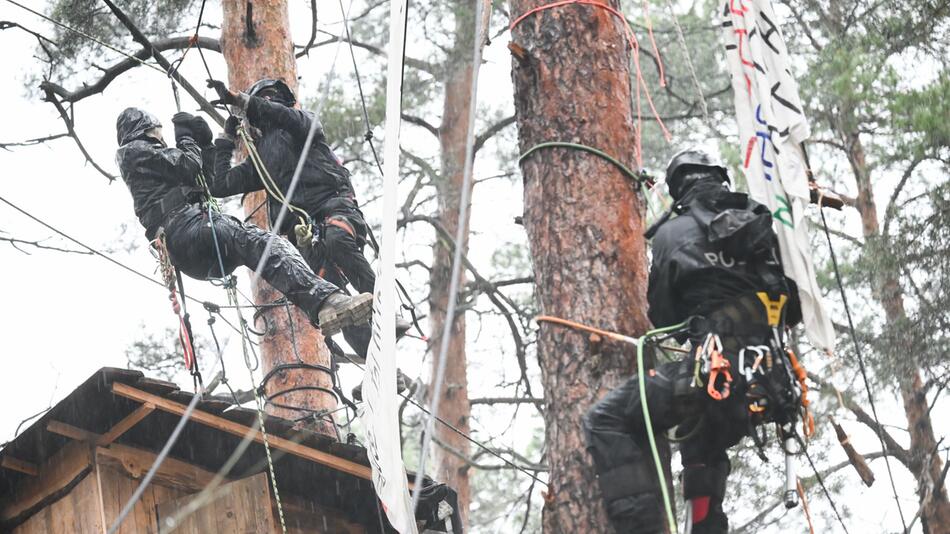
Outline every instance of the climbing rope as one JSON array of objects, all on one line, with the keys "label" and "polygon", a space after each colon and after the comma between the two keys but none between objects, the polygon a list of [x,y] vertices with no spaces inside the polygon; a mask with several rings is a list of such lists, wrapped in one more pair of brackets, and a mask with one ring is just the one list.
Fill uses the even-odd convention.
[{"label": "climbing rope", "polygon": [[[850,337],[852,341],[866,394],[875,424],[875,431],[880,443],[893,495],[905,533],[907,531],[907,527],[891,467],[886,444],[883,435],[884,431],[878,416],[862,350],[858,340],[849,304],[840,271],[828,224],[824,212],[822,198],[818,198],[818,209],[828,247],[836,282],[841,296],[846,315]],[[806,167],[806,172],[813,180],[813,173],[805,144],[801,142],[800,146]],[[821,192],[821,188],[817,189]]]},{"label": "climbing rope", "polygon": [[666,482],[665,473],[653,430],[652,420],[649,409],[645,385],[645,374],[643,350],[644,344],[648,339],[657,335],[678,331],[686,327],[688,323],[684,322],[676,325],[650,330],[636,341],[637,353],[637,364],[640,399],[648,438],[660,485],[666,515],[670,530],[673,534],[677,534],[677,524],[673,512],[672,504]]},{"label": "climbing rope", "polygon": [[593,147],[578,143],[557,141],[540,143],[530,148],[519,156],[518,161],[519,165],[536,152],[542,149],[549,148],[566,148],[578,150],[593,154],[607,161],[612,164],[625,176],[638,185],[654,218],[657,217],[653,207],[649,200],[649,192],[655,189],[655,182],[651,176],[644,170],[636,173],[617,159],[603,151]]}]

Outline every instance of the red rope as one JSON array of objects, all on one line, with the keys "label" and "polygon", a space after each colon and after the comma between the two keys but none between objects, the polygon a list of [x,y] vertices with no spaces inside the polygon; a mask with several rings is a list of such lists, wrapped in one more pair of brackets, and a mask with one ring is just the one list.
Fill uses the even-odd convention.
[{"label": "red rope", "polygon": [[[636,158],[638,166],[642,168],[643,161],[642,154],[642,133],[643,129],[642,110],[642,96],[645,95],[648,104],[667,141],[671,141],[671,135],[657,112],[651,93],[644,79],[639,59],[640,44],[630,24],[621,11],[605,3],[595,0],[562,0],[536,7],[517,17],[510,25],[510,30],[512,30],[525,19],[542,11],[572,4],[586,5],[603,9],[620,19],[625,24],[625,33],[632,50],[637,82],[636,101],[637,121]],[[659,67],[660,73],[661,86],[665,86],[665,74],[663,64],[653,35],[652,26],[648,19],[648,33],[654,49]],[[644,0],[644,8],[646,4]]]}]

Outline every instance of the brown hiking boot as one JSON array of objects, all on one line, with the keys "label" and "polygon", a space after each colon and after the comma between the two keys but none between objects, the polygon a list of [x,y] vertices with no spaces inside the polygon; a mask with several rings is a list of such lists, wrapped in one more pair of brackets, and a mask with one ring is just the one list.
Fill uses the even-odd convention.
[{"label": "brown hiking boot", "polygon": [[369,293],[364,293],[354,296],[349,296],[342,293],[333,293],[324,300],[318,312],[317,322],[316,326],[321,329],[324,337],[330,337],[341,331],[345,327],[368,323],[372,316],[373,296]]}]

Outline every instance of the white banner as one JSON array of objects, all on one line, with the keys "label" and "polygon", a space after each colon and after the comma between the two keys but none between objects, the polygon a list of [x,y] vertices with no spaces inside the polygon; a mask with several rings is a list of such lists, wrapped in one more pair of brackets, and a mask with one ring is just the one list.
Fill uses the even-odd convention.
[{"label": "white banner", "polygon": [[365,441],[372,470],[374,486],[389,521],[396,530],[403,534],[417,534],[417,529],[412,509],[405,466],[403,461],[398,423],[395,354],[395,328],[396,300],[395,287],[395,256],[400,125],[401,117],[403,54],[407,0],[391,0],[384,162],[383,209],[380,247],[374,295],[372,337],[367,356],[362,392],[364,401],[360,416],[366,432]]},{"label": "white banner", "polygon": [[806,169],[800,143],[810,137],[810,129],[799,97],[797,83],[791,74],[788,53],[770,0],[723,0],[723,31],[734,93],[743,168],[751,197],[765,205],[772,211],[785,272],[798,286],[806,333],[812,344],[827,351],[834,350],[835,336],[830,318],[824,307],[811,258],[805,210],[809,203],[809,192]]}]

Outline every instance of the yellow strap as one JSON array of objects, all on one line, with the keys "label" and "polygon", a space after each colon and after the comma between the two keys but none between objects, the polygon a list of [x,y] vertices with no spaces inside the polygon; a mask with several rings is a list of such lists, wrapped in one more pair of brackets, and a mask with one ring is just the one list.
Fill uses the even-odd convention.
[{"label": "yellow strap", "polygon": [[773,327],[778,327],[780,323],[782,310],[788,298],[787,295],[781,294],[778,300],[772,300],[766,292],[758,292],[756,294],[765,307],[769,325]]}]

